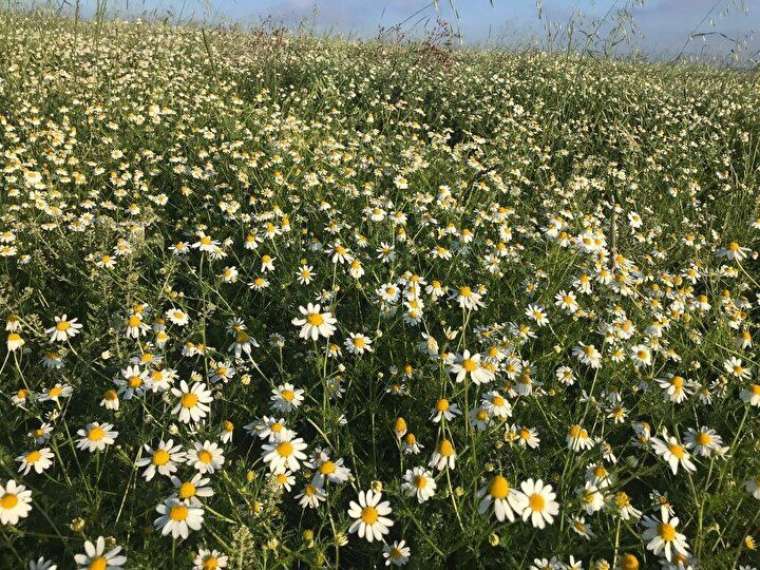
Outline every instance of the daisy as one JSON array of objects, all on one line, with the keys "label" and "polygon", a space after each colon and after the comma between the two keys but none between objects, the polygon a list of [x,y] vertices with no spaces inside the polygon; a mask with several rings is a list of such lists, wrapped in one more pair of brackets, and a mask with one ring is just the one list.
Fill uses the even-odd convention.
[{"label": "daisy", "polygon": [[696,467],[691,460],[691,456],[684,445],[681,444],[675,437],[665,434],[666,442],[656,437],[651,437],[651,443],[656,454],[662,456],[670,466],[672,473],[677,474],[679,465],[682,465],[684,469],[690,472],[696,471]]},{"label": "daisy", "polygon": [[327,495],[323,489],[309,482],[304,488],[302,492],[294,497],[299,501],[299,505],[303,508],[307,508],[317,509],[320,503],[326,501]]},{"label": "daisy", "polygon": [[188,324],[189,320],[189,316],[184,310],[173,308],[166,311],[165,314],[166,319],[173,323],[175,325],[182,327]]},{"label": "daisy", "polygon": [[108,410],[116,411],[120,408],[120,403],[117,391],[113,389],[109,389],[104,392],[101,400],[100,405]]},{"label": "daisy", "polygon": [[118,435],[117,431],[113,430],[113,425],[108,423],[93,422],[86,425],[84,429],[80,429],[77,433],[80,437],[77,443],[77,448],[86,450],[91,452],[102,451],[108,446],[113,444]]},{"label": "daisy", "polygon": [[530,518],[533,526],[541,529],[545,528],[546,524],[552,524],[555,516],[559,513],[559,505],[555,500],[556,496],[551,485],[545,485],[541,479],[537,480],[529,479],[521,483],[521,490],[525,497],[524,502],[524,508],[521,514],[524,521],[526,521]]},{"label": "daisy", "polygon": [[126,319],[126,329],[125,334],[127,338],[131,338],[136,340],[145,335],[149,332],[150,328],[143,320],[142,314],[138,312],[134,312]]},{"label": "daisy", "polygon": [[476,311],[486,305],[482,300],[482,295],[478,292],[473,291],[470,286],[460,286],[454,295],[455,298],[460,307],[466,310]]},{"label": "daisy", "polygon": [[272,390],[272,395],[270,399],[273,409],[280,412],[290,412],[300,407],[304,400],[304,389],[296,389],[291,383],[285,383]]},{"label": "daisy", "polygon": [[431,467],[435,467],[437,470],[442,471],[447,467],[452,470],[455,468],[456,454],[454,446],[450,440],[443,438],[432,455],[429,465]]},{"label": "daisy", "polygon": [[83,326],[77,322],[78,318],[68,319],[66,314],[65,314],[60,317],[56,316],[55,319],[55,326],[45,330],[46,334],[50,335],[50,342],[64,342],[74,337],[79,333]]},{"label": "daisy", "polygon": [[190,530],[199,530],[203,524],[204,510],[200,507],[185,503],[175,498],[169,498],[156,507],[156,511],[161,515],[154,520],[154,527],[161,530],[162,535],[166,535],[171,534],[174,539],[180,537],[184,539],[188,537]]},{"label": "daisy", "polygon": [[20,462],[19,471],[26,475],[33,469],[37,474],[41,474],[51,466],[53,462],[52,459],[55,456],[49,448],[42,448],[40,449],[30,451],[16,458],[16,461]]},{"label": "daisy", "polygon": [[478,509],[479,513],[483,514],[487,512],[492,504],[494,505],[494,512],[498,521],[502,523],[506,517],[512,523],[515,518],[515,513],[519,514],[523,512],[526,506],[526,499],[525,495],[516,489],[512,488],[508,479],[500,475],[495,475],[491,480],[489,484],[479,490],[478,496],[482,498],[479,504]]},{"label": "daisy", "polygon": [[652,364],[652,354],[651,350],[648,346],[641,344],[631,347],[631,359],[635,367],[639,368],[643,366],[648,366]]},{"label": "daisy", "polygon": [[670,562],[674,556],[688,556],[688,546],[685,535],[677,532],[676,528],[680,522],[677,516],[671,519],[669,513],[663,509],[661,515],[663,519],[659,520],[647,515],[642,521],[645,528],[643,535],[644,540],[649,541],[646,548],[657,555],[664,551],[665,557]]},{"label": "daisy", "polygon": [[18,332],[10,332],[7,336],[6,342],[8,351],[13,352],[21,348],[25,343],[25,341]]},{"label": "daisy", "polygon": [[593,445],[593,441],[586,430],[580,424],[574,424],[569,428],[566,438],[568,448],[575,452],[586,450],[590,449]]},{"label": "daisy", "polygon": [[284,418],[277,419],[273,417],[265,416],[259,420],[246,425],[244,429],[253,435],[254,433],[261,439],[266,439],[271,442],[277,442],[292,440],[296,435],[294,431],[287,428]]},{"label": "daisy", "polygon": [[189,480],[180,480],[177,476],[172,476],[170,480],[175,489],[175,492],[172,497],[194,506],[201,506],[200,498],[207,498],[213,496],[214,492],[212,488],[208,486],[210,479],[203,477],[201,473],[197,473]]},{"label": "daisy", "polygon": [[45,558],[41,556],[35,561],[33,560],[29,562],[28,570],[57,570],[57,564],[51,561],[45,559]]},{"label": "daisy", "polygon": [[555,306],[569,314],[573,314],[576,313],[579,307],[575,293],[562,290],[555,295]]},{"label": "daisy", "polygon": [[431,498],[435,494],[437,486],[436,482],[431,472],[421,467],[416,467],[412,469],[407,469],[404,475],[404,483],[402,483],[402,490],[409,496],[416,496],[418,503],[422,504]]},{"label": "daisy", "polygon": [[306,307],[300,306],[299,311],[303,316],[303,318],[295,318],[291,321],[294,326],[301,327],[299,334],[300,338],[316,341],[320,336],[328,338],[334,334],[337,321],[330,312],[322,312],[320,304],[314,305],[310,303]]},{"label": "daisy", "polygon": [[717,252],[717,256],[725,258],[734,261],[743,261],[751,250],[749,248],[743,247],[736,241],[732,241],[724,248],[720,248]]},{"label": "daisy", "polygon": [[4,484],[0,483],[0,524],[5,525],[16,525],[20,518],[26,518],[32,509],[31,504],[31,498],[32,492],[22,485],[11,479]]},{"label": "daisy", "polygon": [[676,403],[682,403],[693,391],[690,387],[689,381],[679,375],[668,374],[665,379],[657,379],[656,381],[661,388],[666,392],[670,401]]},{"label": "daisy", "polygon": [[106,552],[105,541],[104,537],[99,536],[94,544],[87,540],[84,545],[85,554],[79,554],[75,555],[75,562],[79,566],[79,570],[115,570],[123,567],[127,560],[126,556],[121,555],[122,547],[118,546]]},{"label": "daisy", "polygon": [[330,458],[324,451],[320,451],[317,455],[316,460],[310,462],[316,470],[311,483],[323,488],[327,481],[334,484],[340,484],[348,481],[351,475],[350,469],[345,466],[343,458],[339,458],[333,461]]},{"label": "daisy", "polygon": [[148,372],[140,370],[139,366],[129,366],[121,371],[123,378],[114,380],[114,383],[119,387],[118,394],[126,400],[129,400],[136,395],[139,396],[143,395],[147,387],[145,384],[148,377]]},{"label": "daisy", "polygon": [[642,513],[632,505],[630,498],[625,492],[619,491],[614,495],[613,504],[618,513],[623,520],[637,519],[640,518]]},{"label": "daisy", "polygon": [[194,449],[188,452],[187,462],[201,474],[211,474],[220,469],[225,462],[225,458],[222,450],[217,443],[206,440],[202,444],[196,441],[193,445]]},{"label": "daisy", "polygon": [[180,387],[171,389],[172,394],[180,399],[173,409],[172,413],[179,416],[179,420],[184,423],[197,422],[206,417],[210,409],[209,404],[213,399],[210,391],[204,383],[194,383],[191,389],[184,380],[180,382]]},{"label": "daisy", "polygon": [[751,406],[756,407],[760,407],[760,384],[753,383],[747,388],[743,388],[740,393],[740,397],[743,402],[747,403]]},{"label": "daisy", "polygon": [[193,560],[193,570],[215,570],[227,567],[228,561],[228,557],[215,550],[209,550],[201,548]]},{"label": "daisy", "polygon": [[152,480],[156,473],[169,477],[177,471],[177,464],[186,462],[186,454],[182,449],[181,445],[174,446],[174,441],[171,439],[166,442],[162,440],[154,450],[147,444],[144,445],[144,449],[148,456],[140,459],[136,463],[137,468],[148,466],[143,473],[143,477],[148,481]]},{"label": "daisy", "polygon": [[445,398],[441,398],[436,401],[434,409],[432,411],[430,418],[434,423],[438,423],[443,419],[450,421],[455,417],[462,414],[456,403],[452,404]]},{"label": "daisy", "polygon": [[34,429],[27,434],[34,440],[35,445],[42,445],[46,443],[50,438],[52,434],[53,428],[50,423],[45,422],[38,428]]},{"label": "daisy", "polygon": [[584,487],[578,489],[577,492],[581,506],[585,509],[586,513],[590,515],[602,509],[605,503],[605,497],[596,486],[590,482],[586,482]]},{"label": "daisy", "polygon": [[365,538],[370,543],[376,540],[384,540],[383,535],[388,534],[390,528],[395,523],[386,516],[392,513],[388,500],[381,502],[382,493],[369,490],[359,492],[358,503],[351,501],[348,513],[351,518],[355,519],[349,528],[349,533],[358,533],[359,538]]},{"label": "daisy", "polygon": [[267,443],[262,446],[264,454],[264,462],[268,464],[270,471],[277,472],[285,470],[286,468],[293,472],[299,471],[300,465],[299,461],[304,461],[307,457],[303,452],[307,446],[301,438],[297,438],[289,441],[283,441],[279,443]]},{"label": "daisy", "polygon": [[344,344],[349,353],[356,355],[361,355],[367,352],[372,352],[373,350],[371,346],[372,342],[367,336],[359,333],[350,333],[349,337],[345,340]]},{"label": "daisy", "polygon": [[54,386],[39,395],[39,402],[49,401],[53,401],[57,404],[60,404],[60,398],[67,398],[72,394],[73,390],[71,386],[65,384],[57,383]]},{"label": "daisy", "polygon": [[472,354],[466,349],[461,356],[457,356],[455,363],[450,368],[450,372],[455,375],[455,381],[458,383],[463,382],[465,378],[469,376],[473,383],[477,385],[489,382],[493,380],[495,376],[493,372],[481,365],[481,354]]},{"label": "daisy", "polygon": [[399,541],[394,541],[392,545],[385,544],[383,547],[383,556],[385,559],[385,565],[403,566],[407,564],[410,558],[411,550],[406,544],[404,540]]},{"label": "daisy", "polygon": [[695,450],[697,454],[703,457],[709,457],[715,455],[723,455],[728,451],[728,447],[724,447],[722,438],[714,429],[703,427],[696,430],[689,428],[685,437],[685,443],[687,448]]}]

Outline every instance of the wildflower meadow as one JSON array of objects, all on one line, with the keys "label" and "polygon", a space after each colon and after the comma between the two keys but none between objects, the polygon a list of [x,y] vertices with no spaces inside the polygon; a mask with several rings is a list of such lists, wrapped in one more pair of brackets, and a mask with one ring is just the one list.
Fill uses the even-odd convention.
[{"label": "wildflower meadow", "polygon": [[540,570],[730,569],[760,567],[760,260],[760,95],[756,71],[594,58],[577,54],[458,49],[422,42],[358,41],[285,32],[134,21],[84,21],[0,11],[0,319],[5,335],[0,351],[0,568],[33,570],[333,568],[522,568]]}]

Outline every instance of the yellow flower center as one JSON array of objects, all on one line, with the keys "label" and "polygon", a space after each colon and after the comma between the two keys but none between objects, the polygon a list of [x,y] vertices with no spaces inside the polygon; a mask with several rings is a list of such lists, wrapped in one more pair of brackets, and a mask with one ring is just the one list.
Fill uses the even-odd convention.
[{"label": "yellow flower center", "polygon": [[0,499],[0,506],[4,509],[11,509],[15,507],[19,502],[18,498],[16,494],[9,493],[5,493]]},{"label": "yellow flower center", "polygon": [[709,434],[705,432],[701,432],[697,435],[696,439],[697,443],[703,446],[706,446],[711,444],[713,440],[712,436]]},{"label": "yellow flower center", "polygon": [[450,406],[448,400],[446,399],[439,399],[436,403],[436,410],[439,412],[444,412],[448,410]]},{"label": "yellow flower center", "polygon": [[361,514],[361,519],[365,524],[370,525],[374,524],[379,518],[379,514],[376,508],[371,506],[367,506],[362,509]]},{"label": "yellow flower center", "polygon": [[324,319],[321,314],[317,313],[312,313],[307,316],[307,320],[310,325],[315,327],[319,327],[324,323]]},{"label": "yellow flower center", "polygon": [[118,397],[117,393],[114,389],[109,389],[104,393],[103,398],[108,401],[113,401],[117,399]]},{"label": "yellow flower center", "polygon": [[332,474],[336,472],[336,466],[334,462],[329,460],[322,463],[319,468],[319,472],[323,475],[328,475]]},{"label": "yellow flower center", "polygon": [[463,360],[462,365],[465,370],[465,371],[470,373],[476,370],[477,368],[477,363],[472,359],[468,358]]},{"label": "yellow flower center", "polygon": [[199,400],[198,396],[193,393],[185,393],[181,398],[181,406],[188,409],[196,406]]},{"label": "yellow flower center", "polygon": [[128,384],[130,388],[135,389],[139,388],[142,384],[143,383],[142,379],[138,376],[133,376],[128,379]]},{"label": "yellow flower center", "polygon": [[196,495],[196,488],[194,484],[190,482],[185,482],[180,485],[179,491],[179,497],[182,499],[188,499]]},{"label": "yellow flower center", "polygon": [[752,384],[750,389],[751,389],[752,394],[756,396],[760,396],[760,384]]},{"label": "yellow flower center", "polygon": [[440,443],[438,451],[441,456],[448,457],[453,456],[455,452],[453,444],[447,439],[445,439]]},{"label": "yellow flower center", "polygon": [[278,454],[283,457],[288,457],[293,454],[294,450],[293,445],[289,442],[283,442],[278,445],[276,449]]},{"label": "yellow flower center", "polygon": [[98,426],[97,426],[90,429],[87,436],[90,441],[96,442],[101,440],[106,436],[105,430]]},{"label": "yellow flower center", "polygon": [[508,481],[504,476],[496,475],[492,480],[489,486],[489,490],[488,491],[491,496],[496,499],[501,499],[506,498],[510,490],[510,486]]},{"label": "yellow flower center", "polygon": [[683,447],[677,444],[673,444],[669,446],[669,449],[670,453],[680,460],[681,458],[682,460],[685,455],[685,451]]},{"label": "yellow flower center", "polygon": [[157,466],[162,466],[166,464],[170,461],[170,455],[167,451],[163,449],[158,449],[153,455],[153,464]]},{"label": "yellow flower center", "polygon": [[213,455],[208,450],[202,449],[197,454],[198,459],[201,463],[208,464],[212,463]]},{"label": "yellow flower center", "polygon": [[283,390],[281,393],[281,397],[285,400],[289,402],[292,402],[295,398],[295,392],[292,390]]},{"label": "yellow flower center", "polygon": [[62,394],[63,390],[63,388],[59,386],[55,386],[48,391],[48,395],[50,398],[54,398],[58,397]]},{"label": "yellow flower center", "polygon": [[61,321],[56,324],[56,330],[60,332],[64,332],[70,329],[72,325],[67,321]]},{"label": "yellow flower center", "polygon": [[545,509],[546,505],[545,499],[542,495],[538,493],[533,493],[529,498],[529,506],[533,512],[541,512]]},{"label": "yellow flower center", "polygon": [[416,476],[414,482],[416,488],[419,489],[423,489],[427,486],[428,482],[426,477],[423,475],[419,475],[421,476]]},{"label": "yellow flower center", "polygon": [[205,559],[202,566],[203,570],[215,570],[219,567],[218,564],[218,559],[212,556],[210,557]]},{"label": "yellow flower center", "polygon": [[470,287],[468,286],[464,286],[459,288],[459,295],[462,297],[467,298],[471,296],[472,295],[472,291]]},{"label": "yellow flower center", "polygon": [[40,460],[41,456],[40,452],[36,450],[35,450],[26,454],[25,459],[28,464],[33,464]]},{"label": "yellow flower center", "polygon": [[129,317],[128,322],[128,326],[132,328],[138,327],[141,324],[142,320],[140,316],[135,314],[134,314]]},{"label": "yellow flower center", "polygon": [[88,567],[89,570],[107,570],[107,560],[104,556],[99,556],[91,561]]},{"label": "yellow flower center", "polygon": [[675,540],[676,536],[676,532],[675,528],[671,525],[667,523],[663,523],[658,526],[658,533],[661,539],[666,542],[671,542]]},{"label": "yellow flower center", "polygon": [[189,512],[188,506],[182,505],[175,505],[171,507],[169,514],[169,518],[174,521],[183,521],[187,519]]}]

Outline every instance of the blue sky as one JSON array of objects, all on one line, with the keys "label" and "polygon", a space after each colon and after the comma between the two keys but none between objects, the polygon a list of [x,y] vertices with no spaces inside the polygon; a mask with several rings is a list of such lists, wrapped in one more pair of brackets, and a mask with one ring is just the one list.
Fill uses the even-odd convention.
[{"label": "blue sky", "polygon": [[[439,0],[437,9],[430,0],[110,0],[111,11],[122,16],[144,13],[163,15],[170,13],[182,19],[190,18],[212,22],[237,22],[245,25],[257,23],[269,16],[276,22],[291,26],[301,24],[318,33],[339,33],[362,37],[375,36],[381,26],[388,28],[405,20],[404,29],[409,34],[422,34],[434,24],[437,16],[458,26],[466,44],[496,43],[522,45],[544,38],[546,23],[565,24],[575,14],[588,22],[626,4],[628,0],[539,0],[543,10],[540,19],[536,0],[455,0]],[[692,32],[713,33],[705,38],[690,40],[687,51],[693,52],[702,49],[710,53],[724,54],[731,48],[732,43],[715,32],[746,40],[750,52],[760,51],[760,0],[645,0],[632,10],[639,32],[635,45],[651,55],[678,53]],[[452,1],[459,14],[458,20],[452,10]],[[94,0],[84,0],[85,5],[94,6]]]}]

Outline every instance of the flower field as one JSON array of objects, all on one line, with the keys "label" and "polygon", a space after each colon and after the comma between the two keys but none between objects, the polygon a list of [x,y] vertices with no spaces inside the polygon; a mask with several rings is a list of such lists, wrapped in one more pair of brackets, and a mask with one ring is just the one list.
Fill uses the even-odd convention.
[{"label": "flower field", "polygon": [[564,55],[447,49],[430,43],[398,44],[136,22],[85,22],[3,12],[0,16],[0,316],[5,336],[0,355],[0,569],[143,569],[365,568],[696,569],[760,567],[760,259],[760,94],[755,73],[695,66],[600,60]]}]

